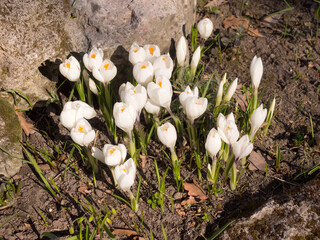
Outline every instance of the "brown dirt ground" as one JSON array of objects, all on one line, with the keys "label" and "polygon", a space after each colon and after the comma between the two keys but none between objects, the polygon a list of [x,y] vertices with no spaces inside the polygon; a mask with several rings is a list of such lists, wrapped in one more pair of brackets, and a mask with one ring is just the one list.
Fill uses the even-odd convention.
[{"label": "brown dirt ground", "polygon": [[[217,195],[208,195],[205,181],[199,183],[194,164],[183,163],[182,175],[186,183],[196,183],[205,191],[209,198],[202,202],[197,198],[195,203],[183,205],[183,201],[190,198],[186,191],[181,194],[177,193],[171,169],[166,179],[166,196],[173,196],[173,200],[166,198],[163,215],[158,206],[153,210],[147,200],[158,190],[153,160],[157,158],[161,174],[170,164],[166,158],[159,156],[160,143],[154,141],[150,144],[147,157],[145,157],[144,166],[139,166],[136,180],[142,178],[139,211],[135,214],[122,202],[114,198],[112,193],[127,198],[123,193],[115,189],[110,178],[111,174],[107,167],[101,165],[101,172],[97,176],[97,188],[93,187],[91,170],[77,154],[72,160],[65,175],[64,171],[71,148],[70,142],[66,143],[65,153],[59,155],[53,148],[54,144],[62,146],[69,139],[68,132],[59,123],[60,106],[53,103],[48,108],[36,107],[27,114],[39,131],[24,139],[38,149],[46,148],[54,153],[56,168],[52,169],[42,158],[37,159],[46,178],[52,177],[61,191],[59,201],[52,197],[44,188],[41,180],[35,170],[29,164],[24,164],[19,174],[13,178],[15,183],[21,182],[21,190],[12,202],[10,207],[0,209],[0,223],[16,212],[20,214],[0,229],[1,239],[38,239],[43,232],[50,232],[63,239],[70,237],[69,228],[75,226],[75,233],[80,232],[76,221],[79,217],[88,216],[86,211],[77,201],[87,206],[84,197],[93,204],[94,208],[101,211],[103,216],[107,214],[106,207],[116,209],[117,214],[111,217],[112,223],[108,225],[113,230],[118,230],[117,239],[145,239],[152,229],[155,239],[163,239],[161,224],[165,227],[169,239],[202,239],[208,237],[230,220],[249,214],[275,195],[286,193],[290,194],[291,189],[313,178],[319,177],[319,172],[292,179],[300,172],[313,166],[319,162],[319,142],[313,142],[311,133],[310,116],[314,122],[314,134],[319,137],[320,95],[320,53],[319,40],[316,36],[317,28],[317,21],[314,17],[318,4],[313,1],[287,1],[294,9],[275,16],[272,23],[264,23],[271,18],[264,17],[280,10],[288,8],[284,1],[276,0],[252,0],[244,1],[230,0],[208,2],[225,2],[218,6],[210,8],[203,6],[207,3],[199,3],[198,19],[209,17],[214,23],[214,36],[219,36],[220,41],[215,42],[206,53],[202,60],[205,66],[205,74],[217,73],[221,75],[226,72],[229,79],[239,78],[240,83],[247,87],[250,83],[249,65],[255,54],[263,59],[264,73],[260,89],[265,89],[261,101],[266,104],[269,98],[276,97],[276,107],[279,111],[266,137],[258,136],[254,148],[268,158],[268,172],[261,170],[246,170],[236,191],[232,192],[228,185],[222,186],[223,192]],[[245,27],[226,28],[225,19],[231,16],[239,17],[249,20],[251,32]],[[95,145],[102,146],[107,141],[102,117],[89,121],[101,132]],[[279,172],[275,172],[275,149],[278,144],[281,150],[282,158]],[[39,209],[45,217],[47,224],[41,219]],[[59,94],[63,101],[65,100],[63,89]],[[208,222],[202,218],[208,214]],[[132,188],[136,193],[137,183]],[[48,132],[47,137],[41,130]]]}]

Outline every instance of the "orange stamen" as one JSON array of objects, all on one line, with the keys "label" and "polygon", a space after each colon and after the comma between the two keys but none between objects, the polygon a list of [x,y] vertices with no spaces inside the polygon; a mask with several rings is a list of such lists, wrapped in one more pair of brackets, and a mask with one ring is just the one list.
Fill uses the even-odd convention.
[{"label": "orange stamen", "polygon": [[163,61],[165,61],[165,58],[162,58]]},{"label": "orange stamen", "polygon": [[137,50],[132,51],[135,53],[139,51]]},{"label": "orange stamen", "polygon": [[70,63],[68,63],[70,62],[66,63],[66,67],[70,69]]},{"label": "orange stamen", "polygon": [[227,129],[230,130],[231,129],[230,126],[227,126]]},{"label": "orange stamen", "polygon": [[113,154],[115,150],[115,148],[112,149],[108,152],[111,154]]},{"label": "orange stamen", "polygon": [[82,133],[84,133],[83,128],[82,126],[79,126],[78,131]]},{"label": "orange stamen", "polygon": [[122,112],[126,109],[124,108],[122,108],[121,111]]},{"label": "orange stamen", "polygon": [[161,81],[157,84],[161,87],[162,87],[162,83]]},{"label": "orange stamen", "polygon": [[146,67],[147,66],[143,65],[142,64],[141,69],[145,69]]},{"label": "orange stamen", "polygon": [[105,70],[108,70],[109,64],[105,64],[104,66]]},{"label": "orange stamen", "polygon": [[150,54],[153,56],[153,53],[155,49],[153,47],[149,47]]},{"label": "orange stamen", "polygon": [[93,53],[91,56],[91,58],[95,59],[96,55]]},{"label": "orange stamen", "polygon": [[123,171],[126,173],[126,169],[124,167]]}]

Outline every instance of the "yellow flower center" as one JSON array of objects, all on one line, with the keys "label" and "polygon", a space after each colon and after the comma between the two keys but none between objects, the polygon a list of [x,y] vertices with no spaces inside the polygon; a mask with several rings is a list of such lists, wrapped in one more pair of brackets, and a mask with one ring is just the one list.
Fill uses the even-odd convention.
[{"label": "yellow flower center", "polygon": [[161,59],[164,61],[167,59],[164,57]]},{"label": "yellow flower center", "polygon": [[187,95],[188,94],[191,92],[187,91]]},{"label": "yellow flower center", "polygon": [[66,67],[70,69],[70,63],[68,61],[66,64]]},{"label": "yellow flower center", "polygon": [[122,112],[126,109],[124,108],[122,108],[121,111]]},{"label": "yellow flower center", "polygon": [[230,130],[231,129],[230,126],[227,126],[227,129]]},{"label": "yellow flower center", "polygon": [[126,174],[126,169],[124,168],[123,169],[123,170]]},{"label": "yellow flower center", "polygon": [[195,104],[198,105],[199,104],[196,100]]},{"label": "yellow flower center", "polygon": [[150,54],[153,56],[153,53],[155,49],[153,48],[155,47],[149,47]]},{"label": "yellow flower center", "polygon": [[132,51],[135,53],[136,53],[139,51],[137,50]]},{"label": "yellow flower center", "polygon": [[136,90],[133,90],[133,93],[136,94]]},{"label": "yellow flower center", "polygon": [[146,67],[147,66],[143,65],[142,64],[141,69],[145,69]]},{"label": "yellow flower center", "polygon": [[157,84],[161,87],[162,87],[162,83],[161,81]]},{"label": "yellow flower center", "polygon": [[105,64],[104,66],[105,70],[108,70],[109,64]]},{"label": "yellow flower center", "polygon": [[169,126],[166,126],[165,131],[168,131]]},{"label": "yellow flower center", "polygon": [[91,56],[91,58],[95,59],[96,55],[93,53]]},{"label": "yellow flower center", "polygon": [[82,126],[79,126],[78,131],[82,133],[84,133],[84,131],[82,130],[84,130]]},{"label": "yellow flower center", "polygon": [[111,154],[113,154],[115,150],[115,148],[112,149],[108,152]]}]

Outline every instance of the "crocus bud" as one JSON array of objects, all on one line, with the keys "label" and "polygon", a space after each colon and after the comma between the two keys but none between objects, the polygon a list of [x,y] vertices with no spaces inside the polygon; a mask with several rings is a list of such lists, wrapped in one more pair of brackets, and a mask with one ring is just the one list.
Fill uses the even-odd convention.
[{"label": "crocus bud", "polygon": [[138,43],[133,43],[131,46],[129,53],[129,61],[134,65],[138,63],[138,62],[142,62],[146,60],[147,55],[144,49],[137,44]]},{"label": "crocus bud", "polygon": [[233,153],[235,157],[235,165],[241,159],[247,156],[252,152],[253,148],[253,144],[249,141],[249,137],[248,135],[244,135],[237,141],[232,144],[232,147]]},{"label": "crocus bud", "polygon": [[157,128],[157,133],[158,137],[162,144],[163,144],[170,149],[171,152],[174,152],[174,148],[176,143],[177,137],[177,133],[175,127],[170,123],[168,122],[158,127]]},{"label": "crocus bud", "polygon": [[188,119],[193,125],[194,120],[202,115],[206,110],[208,102],[207,98],[205,98],[191,97],[190,99],[189,97],[186,103],[186,106],[185,111]]},{"label": "crocus bud", "polygon": [[114,172],[115,178],[118,183],[119,187],[124,191],[130,191],[130,187],[134,184],[136,173],[136,167],[134,162],[132,158],[130,158],[123,164],[119,165],[115,167]]},{"label": "crocus bud", "polygon": [[143,47],[146,53],[146,60],[150,61],[152,64],[156,58],[160,56],[160,49],[157,45],[151,44],[146,44],[148,45],[144,45],[144,47]]},{"label": "crocus bud", "polygon": [[103,84],[107,84],[116,76],[117,72],[117,68],[116,67],[111,60],[107,59],[105,59],[101,64],[100,66],[94,66],[92,72],[93,76],[99,81],[105,83]]},{"label": "crocus bud", "polygon": [[151,99],[147,99],[147,101],[144,107],[147,112],[156,116],[157,117],[161,109],[162,108],[158,105],[154,103],[153,103]]},{"label": "crocus bud", "polygon": [[84,54],[83,59],[84,64],[87,69],[91,72],[92,72],[94,66],[99,67],[101,64],[103,60],[103,52],[101,48],[94,48],[90,51],[89,55],[88,53]]},{"label": "crocus bud", "polygon": [[219,135],[217,130],[214,128],[212,128],[208,134],[207,137],[205,144],[205,147],[208,153],[211,158],[214,158],[219,151],[220,151],[221,147],[221,139]]},{"label": "crocus bud", "polygon": [[263,66],[262,61],[260,57],[258,59],[255,55],[250,65],[250,73],[253,87],[256,89],[258,88],[262,77],[263,71]]},{"label": "crocus bud", "polygon": [[104,159],[104,163],[111,167],[114,167],[118,165],[122,164],[125,159],[127,155],[127,150],[125,146],[126,145],[121,144],[115,145],[109,144],[105,144],[103,150]]},{"label": "crocus bud", "polygon": [[96,84],[93,79],[89,78],[89,83],[88,83],[90,91],[94,93],[96,95],[98,95],[98,90]]},{"label": "crocus bud", "polygon": [[251,127],[251,132],[250,139],[254,139],[253,138],[255,134],[261,126],[265,120],[267,115],[267,109],[263,109],[263,105],[261,104],[258,108],[254,110],[254,111],[250,117]]},{"label": "crocus bud", "polygon": [[75,124],[75,127],[71,129],[71,137],[74,142],[81,146],[87,146],[94,140],[95,136],[95,132],[92,128],[88,121],[82,118],[83,119],[79,119]]},{"label": "crocus bud", "polygon": [[197,26],[200,36],[204,39],[207,40],[208,38],[211,34],[213,30],[213,24],[211,20],[207,18],[200,20]]},{"label": "crocus bud", "polygon": [[188,98],[193,97],[198,97],[198,89],[196,86],[193,91],[191,89],[188,85],[185,90],[179,95],[179,100],[185,112],[186,106],[186,105]]},{"label": "crocus bud", "polygon": [[271,122],[271,118],[272,119],[275,107],[276,99],[274,98],[269,108],[266,120],[267,120],[268,124],[272,123]]},{"label": "crocus bud", "polygon": [[224,82],[222,79],[219,84],[219,85],[216,98],[216,105],[215,105],[216,107],[220,105],[222,98],[223,92]]},{"label": "crocus bud", "polygon": [[152,82],[149,83],[147,87],[147,92],[149,97],[152,101],[155,104],[159,106],[163,107],[170,110],[170,106],[173,92],[171,83],[170,82],[166,77],[162,76],[161,76],[157,78],[156,79],[156,83]]},{"label": "crocus bud", "polygon": [[92,147],[91,150],[91,155],[96,159],[104,163],[105,163],[104,160],[105,156],[104,158],[103,150],[102,152],[99,148],[95,147]]},{"label": "crocus bud", "polygon": [[188,47],[187,41],[185,37],[183,36],[181,36],[177,43],[176,48],[176,52],[177,62],[179,66],[184,66],[185,64],[187,55]]},{"label": "crocus bud", "polygon": [[194,77],[201,57],[201,49],[199,45],[193,54],[191,61],[191,76]]},{"label": "crocus bud", "polygon": [[114,104],[113,113],[113,118],[114,116],[116,126],[123,130],[124,131],[129,135],[129,138],[131,138],[131,133],[133,129],[137,116],[137,112],[135,108],[129,104],[127,104],[122,102],[118,102]]},{"label": "crocus bud", "polygon": [[136,81],[143,86],[146,87],[150,81],[151,82],[153,79],[153,73],[154,75],[153,65],[148,61],[142,61],[144,62],[140,62],[134,65],[133,70],[133,75]]},{"label": "crocus bud", "polygon": [[217,127],[219,135],[224,142],[230,145],[238,140],[240,134],[235,123],[235,119],[233,113],[230,113],[225,119],[225,116],[221,113],[219,113],[217,120]]},{"label": "crocus bud", "polygon": [[153,64],[154,74],[156,78],[162,75],[169,79],[171,78],[174,64],[173,65],[173,61],[168,53],[167,55],[162,55],[158,57],[155,59]]},{"label": "crocus bud", "polygon": [[61,63],[59,66],[59,70],[62,75],[70,81],[74,82],[79,80],[80,76],[81,69],[80,65],[78,61],[75,57],[71,56],[69,58],[64,61],[66,62]]},{"label": "crocus bud", "polygon": [[226,102],[230,101],[230,100],[234,94],[236,90],[238,81],[238,78],[237,78],[229,85],[226,95],[224,97],[224,101]]}]

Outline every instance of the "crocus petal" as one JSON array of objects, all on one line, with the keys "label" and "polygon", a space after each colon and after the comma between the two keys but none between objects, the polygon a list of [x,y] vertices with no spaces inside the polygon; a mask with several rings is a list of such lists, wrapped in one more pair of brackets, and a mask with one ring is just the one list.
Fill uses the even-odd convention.
[{"label": "crocus petal", "polygon": [[104,155],[102,151],[96,147],[92,147],[91,149],[91,153],[93,157],[104,163]]}]

